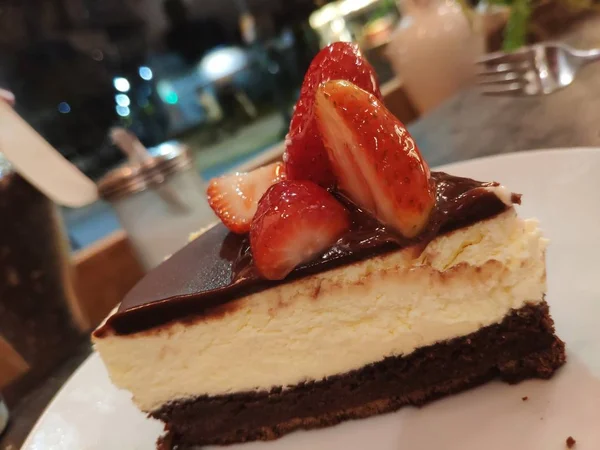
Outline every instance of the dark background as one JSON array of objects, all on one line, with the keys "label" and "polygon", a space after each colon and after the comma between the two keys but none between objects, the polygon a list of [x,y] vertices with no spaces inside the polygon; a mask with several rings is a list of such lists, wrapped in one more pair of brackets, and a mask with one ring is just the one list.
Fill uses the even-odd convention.
[{"label": "dark background", "polygon": [[[235,46],[244,49],[252,65],[231,83],[244,91],[257,107],[259,113],[275,109],[284,115],[293,104],[301,76],[319,45],[306,26],[308,15],[322,4],[307,0],[0,0],[0,85],[13,91],[17,98],[17,111],[62,153],[94,179],[123,159],[106,135],[111,126],[122,125],[132,129],[148,147],[201,127],[206,123],[206,113],[194,100],[180,94],[177,109],[160,98],[158,86],[161,80],[176,80],[183,90],[199,91],[197,84],[211,90],[223,105],[226,115],[223,126],[235,129],[246,117],[234,108],[233,94],[225,88],[210,86],[195,78],[195,67],[208,52],[216,48]],[[115,77],[125,77],[131,85],[128,95],[131,100],[125,118],[116,108]],[[242,15],[251,15],[256,25],[256,37],[250,42],[243,39],[239,24]],[[150,81],[140,77],[142,67],[150,67],[154,76]]]}]

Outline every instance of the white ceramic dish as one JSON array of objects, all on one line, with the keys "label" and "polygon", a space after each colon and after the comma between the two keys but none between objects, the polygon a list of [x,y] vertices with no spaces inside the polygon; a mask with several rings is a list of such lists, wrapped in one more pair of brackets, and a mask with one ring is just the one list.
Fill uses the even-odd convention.
[{"label": "white ceramic dish", "polygon": [[[548,299],[559,336],[567,343],[568,362],[551,381],[532,380],[513,386],[496,382],[417,408],[407,407],[398,412],[364,420],[348,422],[328,429],[294,433],[276,441],[228,447],[228,450],[331,450],[336,449],[355,450],[564,450],[567,437],[575,437],[577,450],[600,450],[600,224],[600,149],[566,149],[519,153],[470,161],[443,167],[447,172],[483,180],[499,180],[513,191],[524,193],[521,216],[539,218],[551,244],[548,254]],[[116,389],[111,383],[98,356],[94,353],[64,386],[35,426],[22,449],[30,450],[153,450],[162,428],[160,423],[147,418],[133,406],[127,393]]]}]

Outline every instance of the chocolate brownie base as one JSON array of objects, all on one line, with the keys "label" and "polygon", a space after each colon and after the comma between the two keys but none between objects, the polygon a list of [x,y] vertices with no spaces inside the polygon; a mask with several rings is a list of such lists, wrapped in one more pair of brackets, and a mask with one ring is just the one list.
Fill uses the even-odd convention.
[{"label": "chocolate brownie base", "polygon": [[501,323],[486,327],[472,334],[418,349],[406,357],[390,357],[357,370],[315,382],[309,382],[284,389],[276,388],[269,392],[249,392],[210,397],[204,396],[190,400],[171,402],[150,415],[167,423],[168,436],[161,445],[180,450],[196,445],[222,445],[257,440],[271,440],[295,430],[331,426],[346,420],[363,418],[396,410],[405,405],[420,405],[437,398],[464,390],[498,377],[512,384],[527,378],[549,378],[565,361],[565,345],[554,333],[554,326],[545,301],[512,311]]}]

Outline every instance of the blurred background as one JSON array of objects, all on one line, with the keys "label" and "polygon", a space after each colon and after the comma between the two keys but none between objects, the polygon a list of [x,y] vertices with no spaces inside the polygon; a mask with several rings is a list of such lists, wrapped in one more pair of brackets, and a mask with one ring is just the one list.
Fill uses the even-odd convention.
[{"label": "blurred background", "polygon": [[[528,43],[558,38],[578,48],[600,48],[600,17],[595,0],[0,0],[0,87],[14,92],[16,114],[0,99],[0,390],[13,413],[13,425],[0,439],[0,450],[17,448],[53,394],[90,351],[89,333],[121,300],[127,291],[149,270],[186,243],[190,233],[216,220],[204,196],[207,180],[233,170],[250,170],[281,158],[285,137],[306,69],[319,50],[334,41],[355,42],[378,73],[384,103],[407,126],[431,166],[483,156],[528,149],[568,146],[599,146],[600,66],[581,73],[570,87],[550,96],[486,98],[474,87],[478,61],[487,51],[515,50]],[[35,158],[56,156],[56,152],[38,139],[25,122],[43,136],[57,151],[93,181],[82,180],[93,195],[78,208],[69,208],[35,183],[42,177],[59,186],[62,182]],[[16,169],[15,159],[28,152],[35,177]],[[530,69],[538,82],[561,61]],[[0,434],[6,416],[0,396]],[[102,199],[97,201],[96,182]]]},{"label": "blurred background", "polygon": [[[172,138],[186,144],[194,151],[197,169],[205,180],[218,175],[254,157],[284,138],[306,68],[320,47],[335,40],[357,40],[372,57],[383,83],[393,77],[391,70],[379,51],[400,16],[394,0],[344,0],[327,4],[310,0],[36,0],[3,0],[0,5],[0,85],[14,92],[17,99],[16,111],[70,161],[95,180],[123,161],[123,153],[112,144],[108,132],[111,127],[119,125],[131,130],[146,147],[154,147]],[[73,248],[84,247],[119,227],[110,209],[99,204],[83,210],[64,211]]]},{"label": "blurred background", "polygon": [[[385,50],[403,15],[414,13],[414,5],[436,5],[440,2],[377,0],[169,0],[1,0],[0,8],[0,86],[12,90],[17,98],[16,111],[57,149],[87,175],[96,180],[124,160],[124,154],[110,142],[110,127],[122,126],[134,133],[146,147],[155,147],[172,138],[187,145],[194,154],[196,169],[205,180],[244,164],[284,138],[305,70],[316,52],[328,43],[340,40],[357,42],[378,73],[382,84],[391,83],[389,91],[399,87]],[[118,220],[109,207],[101,202],[80,210],[63,210],[72,247],[77,249],[85,247],[119,228]],[[486,47],[499,48],[507,15],[501,6],[484,4],[476,6],[488,17],[482,25]],[[436,104],[447,94],[443,92],[431,99],[417,100],[398,106],[401,120],[409,121]],[[452,15],[446,14],[446,26],[452,27]],[[407,69],[404,81],[411,82]],[[415,76],[423,77],[420,66]],[[444,49],[442,57],[453,53]]]}]

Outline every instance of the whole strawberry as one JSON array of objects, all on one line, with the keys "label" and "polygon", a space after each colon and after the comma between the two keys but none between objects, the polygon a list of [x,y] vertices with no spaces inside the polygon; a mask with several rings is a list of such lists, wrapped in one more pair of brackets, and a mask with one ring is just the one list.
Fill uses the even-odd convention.
[{"label": "whole strawberry", "polygon": [[312,62],[305,76],[299,99],[295,108],[286,142],[286,150],[284,156],[285,169],[288,179],[297,180],[310,180],[324,187],[329,187],[335,185],[335,178],[322,142],[314,113],[315,94],[320,84],[327,81],[340,79],[349,81],[377,96],[381,97],[376,74],[373,68],[362,56],[356,45],[344,42],[338,42],[330,45],[319,52]]}]

